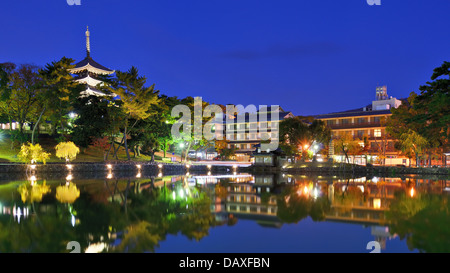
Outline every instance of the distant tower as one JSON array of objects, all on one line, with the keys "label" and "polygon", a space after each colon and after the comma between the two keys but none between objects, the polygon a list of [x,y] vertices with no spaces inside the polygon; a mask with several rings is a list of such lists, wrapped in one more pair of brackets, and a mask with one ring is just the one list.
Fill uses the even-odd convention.
[{"label": "distant tower", "polygon": [[92,59],[90,49],[90,33],[88,27],[85,33],[86,37],[86,57],[81,61],[76,64],[74,68],[69,71],[73,74],[76,74],[75,80],[86,85],[86,89],[80,93],[80,97],[92,95],[101,96],[105,96],[105,94],[96,88],[97,85],[103,83],[102,81],[98,79],[98,75],[109,75],[114,73],[115,71],[105,67],[99,64]]},{"label": "distant tower", "polygon": [[379,86],[377,87],[376,88],[376,100],[384,100],[388,99],[387,88],[387,86]]}]

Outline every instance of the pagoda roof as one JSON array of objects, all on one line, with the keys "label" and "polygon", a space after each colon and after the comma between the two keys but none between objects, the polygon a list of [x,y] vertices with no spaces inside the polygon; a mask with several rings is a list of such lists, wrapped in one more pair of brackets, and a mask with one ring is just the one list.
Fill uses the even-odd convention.
[{"label": "pagoda roof", "polygon": [[90,72],[97,74],[111,74],[115,72],[115,71],[105,67],[101,65],[95,61],[89,55],[81,61],[75,64],[75,67],[71,69],[70,70],[71,73],[78,73],[87,70]]}]

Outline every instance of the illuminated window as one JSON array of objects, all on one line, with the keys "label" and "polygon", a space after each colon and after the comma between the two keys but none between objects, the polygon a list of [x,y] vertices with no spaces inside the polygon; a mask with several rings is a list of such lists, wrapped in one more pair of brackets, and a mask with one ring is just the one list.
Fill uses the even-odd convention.
[{"label": "illuminated window", "polygon": [[381,205],[381,200],[379,198],[375,198],[374,200],[373,198],[373,207],[376,209],[380,209]]},{"label": "illuminated window", "polygon": [[374,132],[374,137],[381,137],[381,129],[375,129]]}]

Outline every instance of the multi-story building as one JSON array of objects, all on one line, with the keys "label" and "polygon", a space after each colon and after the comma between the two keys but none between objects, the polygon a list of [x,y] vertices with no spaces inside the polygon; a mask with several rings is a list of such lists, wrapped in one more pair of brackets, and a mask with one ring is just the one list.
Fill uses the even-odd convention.
[{"label": "multi-story building", "polygon": [[282,120],[294,116],[290,111],[284,111],[281,107],[277,107],[274,111],[271,107],[263,107],[255,113],[246,113],[235,115],[228,119],[224,116],[222,124],[216,124],[216,138],[219,131],[222,134],[224,139],[228,140],[228,148],[235,148],[235,157],[237,161],[251,161],[251,154],[256,150],[255,145],[261,144],[262,139],[267,138],[262,134],[267,133],[270,141],[279,138],[279,124]]},{"label": "multi-story building", "polygon": [[350,155],[350,161],[359,164],[365,164],[369,162],[374,164],[381,163],[382,159],[386,165],[409,164],[409,159],[400,155],[399,151],[394,148],[395,140],[387,134],[385,129],[386,119],[392,115],[391,109],[399,107],[403,101],[392,97],[388,97],[386,86],[376,88],[376,99],[370,104],[364,107],[356,109],[326,114],[317,115],[314,118],[322,120],[331,128],[332,134],[332,139],[329,145],[329,156],[338,161],[343,161],[344,157],[335,146],[335,140],[347,134],[351,135],[353,138],[357,138],[361,141],[360,145],[364,145],[363,138],[367,137],[369,146],[365,154],[357,155]]}]

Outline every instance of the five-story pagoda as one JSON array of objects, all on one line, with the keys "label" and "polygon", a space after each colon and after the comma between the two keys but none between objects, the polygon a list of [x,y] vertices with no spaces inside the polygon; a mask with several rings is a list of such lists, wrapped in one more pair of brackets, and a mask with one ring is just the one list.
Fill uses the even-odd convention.
[{"label": "five-story pagoda", "polygon": [[76,74],[75,80],[86,85],[86,89],[79,93],[81,97],[93,95],[98,96],[104,96],[106,95],[95,87],[99,84],[105,83],[99,79],[99,75],[109,75],[114,73],[115,71],[105,67],[101,65],[94,61],[90,55],[90,33],[87,27],[86,36],[86,50],[87,54],[85,58],[80,62],[76,63],[74,68],[69,70],[71,74]]}]

